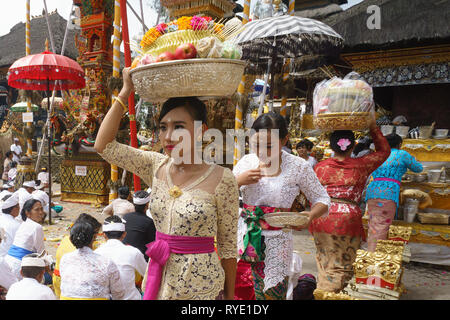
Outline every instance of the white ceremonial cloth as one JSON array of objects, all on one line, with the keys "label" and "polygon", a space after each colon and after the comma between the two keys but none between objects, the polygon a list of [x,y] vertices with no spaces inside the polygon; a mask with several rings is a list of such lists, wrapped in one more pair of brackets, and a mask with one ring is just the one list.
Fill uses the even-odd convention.
[{"label": "white ceremonial cloth", "polygon": [[57,300],[52,290],[48,287],[40,283],[36,280],[32,278],[24,278],[18,282],[14,283],[10,288],[6,296],[6,300]]},{"label": "white ceremonial cloth", "polygon": [[0,213],[0,226],[4,229],[6,234],[4,239],[0,242],[0,257],[4,257],[7,253],[14,240],[15,236],[16,233],[21,224],[21,223],[12,216],[10,214],[6,214]]},{"label": "white ceremonial cloth", "polygon": [[135,270],[144,277],[147,265],[144,256],[140,250],[132,246],[128,246],[124,244],[119,240],[115,239],[109,239],[109,240],[94,251],[94,252],[111,259],[117,266],[120,273],[120,277],[126,292],[123,300],[141,300],[141,295],[135,285]]},{"label": "white ceremonial cloth", "polygon": [[17,277],[13,274],[5,260],[4,257],[0,257],[0,286],[1,286],[8,290],[12,284],[13,284],[18,281]]}]

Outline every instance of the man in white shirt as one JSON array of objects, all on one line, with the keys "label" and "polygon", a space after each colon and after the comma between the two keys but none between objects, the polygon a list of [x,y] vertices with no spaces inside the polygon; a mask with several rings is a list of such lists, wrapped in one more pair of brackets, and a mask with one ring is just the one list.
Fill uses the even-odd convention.
[{"label": "man in white shirt", "polygon": [[48,287],[42,284],[41,283],[45,274],[46,261],[37,254],[33,253],[23,257],[21,264],[21,270],[20,272],[23,277],[23,279],[11,285],[6,296],[6,300],[57,300],[52,290]]},{"label": "man in white shirt", "polygon": [[8,251],[14,240],[15,235],[21,223],[21,222],[15,219],[19,214],[18,194],[16,192],[10,196],[3,202],[2,207],[2,212],[0,215],[0,225],[3,229],[5,233],[3,240],[0,244],[0,257],[3,257],[7,255]]},{"label": "man in white shirt", "polygon": [[120,217],[116,216],[112,216],[105,219],[103,226],[103,231],[108,241],[95,250],[95,252],[103,256],[110,258],[117,266],[119,270],[121,280],[125,290],[124,300],[141,300],[142,298],[141,294],[136,286],[136,281],[135,277],[136,271],[143,277],[145,274],[147,264],[142,253],[137,248],[123,244],[122,241],[126,234],[125,229],[125,225]]},{"label": "man in white shirt", "polygon": [[35,181],[27,181],[23,182],[22,187],[17,191],[19,196],[19,212],[21,212],[24,204],[26,201],[33,198],[32,194],[35,189],[36,186]]},{"label": "man in white shirt", "polygon": [[128,200],[129,195],[130,195],[129,189],[127,186],[123,186],[118,189],[118,194],[119,198],[118,199],[114,199],[110,204],[103,209],[102,214],[110,216],[115,215],[119,216],[121,219],[125,214],[136,211],[135,210],[134,205],[129,201]]},{"label": "man in white shirt", "polygon": [[19,143],[19,139],[18,138],[14,138],[14,143],[12,144],[10,148],[11,152],[13,152],[13,161],[19,162],[22,153],[22,149]]}]

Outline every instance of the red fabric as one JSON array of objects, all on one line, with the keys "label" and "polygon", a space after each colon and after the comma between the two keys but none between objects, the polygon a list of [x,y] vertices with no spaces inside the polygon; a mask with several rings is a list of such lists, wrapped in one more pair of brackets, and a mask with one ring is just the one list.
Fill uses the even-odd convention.
[{"label": "red fabric", "polygon": [[[349,200],[359,204],[368,176],[376,169],[390,156],[390,148],[388,143],[378,128],[370,132],[375,145],[376,151],[360,158],[348,158],[342,161],[332,158],[322,161],[316,165],[314,169],[319,180],[326,189],[330,197],[338,199]],[[328,216],[314,220],[311,224],[309,230],[311,232],[322,232],[332,234],[353,236],[351,237],[361,236],[365,241],[365,235],[362,223],[362,215],[359,206],[348,204],[332,202],[330,207]]]},{"label": "red fabric", "polygon": [[254,283],[252,273],[251,264],[242,260],[240,260],[237,265],[236,277],[235,286],[235,300],[256,300],[254,288]]}]

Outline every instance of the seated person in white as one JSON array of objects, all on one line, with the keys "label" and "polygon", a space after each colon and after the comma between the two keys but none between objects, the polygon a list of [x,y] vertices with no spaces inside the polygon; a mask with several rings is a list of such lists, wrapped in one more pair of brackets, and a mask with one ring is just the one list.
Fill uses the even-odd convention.
[{"label": "seated person in white", "polygon": [[[32,197],[40,201],[47,216],[48,216],[49,212],[49,202],[50,200],[48,195],[47,192],[43,191],[44,187],[45,187],[43,183],[39,180],[36,180],[36,185],[35,189],[32,193]],[[52,207],[52,216],[53,216],[60,213],[63,209],[63,207],[52,202],[51,209]]]},{"label": "seated person in white", "polygon": [[36,186],[35,181],[31,180],[33,181],[24,181],[22,185],[22,187],[17,190],[19,197],[19,208],[21,214],[25,202],[31,199],[33,199],[32,193],[34,192]]},{"label": "seated person in white", "polygon": [[0,244],[0,257],[3,257],[7,255],[8,251],[14,240],[16,232],[20,226],[21,222],[15,219],[19,214],[18,194],[17,193],[4,197],[6,198],[2,205],[2,214],[0,214],[0,225],[3,229],[5,233],[3,240]]},{"label": "seated person in white", "polygon": [[14,184],[15,183],[15,179],[17,174],[17,162],[13,161],[12,161],[10,165],[11,167],[8,172],[8,183]]},{"label": "seated person in white", "polygon": [[26,201],[21,212],[21,216],[24,222],[21,223],[15,235],[14,240],[8,251],[8,253],[5,259],[11,269],[19,280],[22,279],[20,272],[22,258],[27,254],[43,252],[45,248],[44,243],[44,232],[41,224],[45,218],[45,213],[39,200],[31,199]]},{"label": "seated person in white", "polygon": [[40,180],[43,185],[44,188],[47,188],[49,183],[49,174],[46,167],[43,167],[37,177],[37,180]]},{"label": "seated person in white", "polygon": [[130,194],[129,189],[127,186],[123,186],[118,188],[118,194],[119,198],[118,199],[114,199],[110,204],[103,209],[102,214],[108,215],[109,216],[116,215],[120,217],[121,218],[127,213],[134,212],[134,204],[129,201],[128,200]]},{"label": "seated person in white", "polygon": [[[0,292],[4,289],[7,291],[13,283],[17,282],[18,280],[16,276],[12,273],[8,265],[4,260],[4,257],[0,257]],[[6,233],[3,228],[0,227],[0,244],[2,243]]]},{"label": "seated person in white", "polygon": [[137,271],[143,278],[146,270],[147,263],[143,255],[140,250],[132,246],[128,246],[122,243],[122,241],[126,234],[125,229],[125,225],[121,218],[113,215],[113,216],[106,218],[103,227],[103,232],[107,238],[107,242],[103,244],[97,249],[94,252],[111,259],[118,267],[120,274],[120,278],[124,286],[125,291],[124,300],[142,300],[141,292],[137,289],[135,276]]},{"label": "seated person in white", "polygon": [[14,184],[7,183],[2,185],[2,191],[0,193],[0,202],[1,202],[5,201],[3,200],[5,196],[13,194],[15,190],[14,188]]},{"label": "seated person in white", "polygon": [[42,258],[40,258],[38,254],[35,253],[24,256],[21,263],[21,270],[20,272],[23,277],[23,279],[11,285],[6,296],[6,300],[57,300],[52,290],[48,287],[40,283],[43,279],[46,266],[46,261]]}]

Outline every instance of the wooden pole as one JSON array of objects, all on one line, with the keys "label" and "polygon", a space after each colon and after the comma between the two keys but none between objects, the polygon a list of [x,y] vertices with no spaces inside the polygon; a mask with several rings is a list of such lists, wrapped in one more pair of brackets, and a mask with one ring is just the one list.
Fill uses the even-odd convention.
[{"label": "wooden pole", "polygon": [[[30,55],[31,53],[30,38],[30,0],[27,0],[26,3],[26,55]],[[31,138],[27,138],[27,148],[26,155],[31,158],[32,156],[32,138],[30,137]],[[27,98],[27,112],[32,112],[31,102],[31,98]],[[33,123],[30,122],[26,123],[26,127],[31,131],[32,124]]]},{"label": "wooden pole", "polygon": [[[237,102],[235,108],[235,130],[242,129],[243,125],[243,111],[241,107]],[[250,4],[251,0],[244,0],[244,4],[243,17],[242,23],[245,24],[249,21],[250,9]],[[236,165],[238,161],[241,157],[241,154],[246,150],[241,150],[239,145],[236,140],[235,143],[233,165]],[[245,75],[243,75],[237,91],[240,96],[244,95],[245,91],[245,83],[246,79]]]},{"label": "wooden pole", "polygon": [[[127,0],[120,0],[120,7],[122,26],[122,36],[124,44],[125,67],[131,67],[131,56],[129,34],[128,30],[127,11]],[[129,98],[128,103],[129,110],[130,128],[130,133],[131,147],[138,148],[137,139],[136,117],[135,114],[135,99],[134,92],[132,92]],[[140,178],[136,175],[133,175],[134,187],[134,192],[141,190]]]},{"label": "wooden pole", "polygon": [[[285,59],[285,62],[283,68],[283,85],[285,85],[289,77],[290,67],[290,63],[291,59]],[[287,100],[286,93],[282,98],[280,113],[284,118],[287,114]],[[289,0],[289,5],[288,14],[292,16],[294,16],[295,0]]]},{"label": "wooden pole", "polygon": [[[115,0],[114,15],[114,26],[113,24],[114,29],[113,38],[113,72],[112,76],[115,78],[120,78],[120,45],[121,41],[120,28],[121,19],[120,10],[120,4],[119,0]],[[111,164],[111,181],[115,184],[118,180],[118,166]],[[111,186],[109,197],[109,202],[117,198],[118,196],[117,188]],[[116,88],[113,93],[113,98],[118,95],[118,91]]]}]

